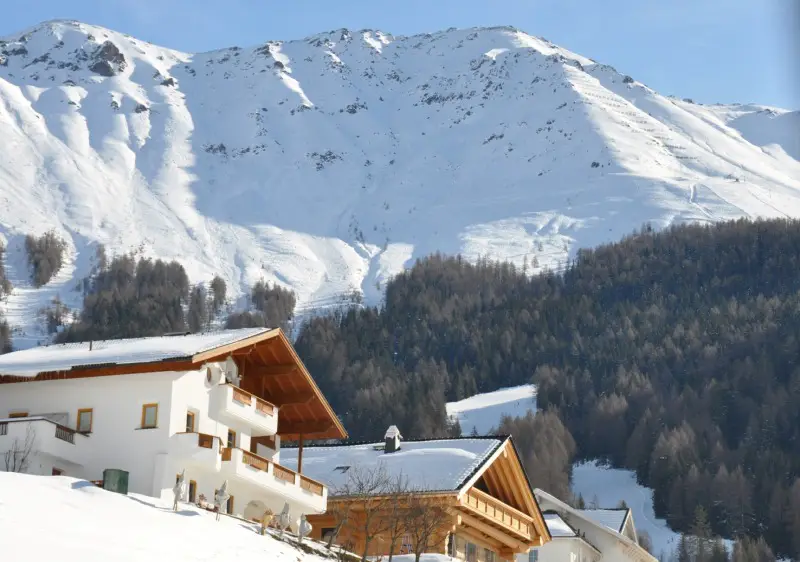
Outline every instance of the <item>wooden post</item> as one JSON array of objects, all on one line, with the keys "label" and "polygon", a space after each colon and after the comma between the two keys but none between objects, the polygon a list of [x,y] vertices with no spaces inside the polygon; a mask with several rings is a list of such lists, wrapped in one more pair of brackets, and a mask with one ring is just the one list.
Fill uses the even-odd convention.
[{"label": "wooden post", "polygon": [[304,443],[303,435],[301,433],[299,436],[298,463],[297,470],[298,474],[302,474],[303,447]]}]

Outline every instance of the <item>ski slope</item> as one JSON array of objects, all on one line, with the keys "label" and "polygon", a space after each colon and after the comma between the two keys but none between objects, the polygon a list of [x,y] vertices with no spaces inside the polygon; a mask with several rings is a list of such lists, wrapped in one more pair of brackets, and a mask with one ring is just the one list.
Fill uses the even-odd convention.
[{"label": "ski slope", "polygon": [[[15,345],[26,348],[43,338],[38,310],[56,295],[75,307],[81,300],[74,287],[90,270],[96,244],[105,244],[110,255],[126,252],[181,261],[193,283],[223,276],[234,299],[260,278],[296,290],[300,314],[342,304],[358,294],[368,304],[379,304],[386,282],[417,259],[435,252],[510,260],[532,272],[560,269],[579,249],[618,239],[648,221],[655,227],[683,222],[800,215],[800,166],[796,136],[798,113],[758,106],[701,106],[663,96],[616,70],[511,27],[454,30],[404,37],[373,30],[337,30],[294,41],[276,41],[203,53],[186,53],[154,45],[115,31],[78,22],[51,21],[0,39],[0,239],[10,247],[16,290],[2,307],[15,329]],[[40,234],[53,228],[69,245],[68,263],[48,287],[32,289],[18,251],[26,234]]]},{"label": "ski slope", "polygon": [[479,435],[485,435],[498,427],[503,416],[519,417],[523,416],[529,411],[536,412],[536,385],[524,385],[476,395],[459,401],[446,404],[447,415],[458,420],[464,436],[469,435],[474,431]]},{"label": "ski slope", "polygon": [[66,477],[48,477],[0,472],[0,560],[59,560],[63,562],[140,562],[144,560],[180,562],[258,560],[274,562],[321,562],[330,560],[323,546],[306,540],[304,545],[318,554],[304,552],[289,543],[297,538],[285,536],[286,541],[257,533],[258,525],[227,517],[217,522],[213,514],[183,503],[178,512],[172,512],[172,506],[150,497],[133,494],[126,496],[103,490],[88,482]]}]

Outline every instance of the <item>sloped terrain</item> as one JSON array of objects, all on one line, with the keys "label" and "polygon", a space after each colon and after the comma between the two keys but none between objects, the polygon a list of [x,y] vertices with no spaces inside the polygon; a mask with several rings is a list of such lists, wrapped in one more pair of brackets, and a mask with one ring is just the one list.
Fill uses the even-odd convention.
[{"label": "sloped terrain", "polygon": [[[17,327],[17,345],[34,345],[38,336],[34,312],[56,292],[69,304],[80,300],[71,290],[90,269],[95,243],[105,244],[111,254],[129,251],[180,261],[194,282],[221,275],[236,297],[258,279],[281,283],[298,292],[298,312],[334,305],[361,293],[369,303],[379,302],[385,280],[419,257],[436,251],[511,260],[532,272],[561,267],[579,248],[617,239],[647,221],[658,227],[681,221],[714,221],[746,216],[797,216],[800,212],[800,165],[795,134],[799,114],[763,107],[702,106],[663,97],[630,77],[512,28],[454,30],[399,38],[375,31],[334,31],[299,40],[194,54],[159,47],[101,27],[55,20],[2,40],[0,49],[0,235],[7,240],[16,289],[5,308],[11,323]],[[49,286],[34,291],[27,286],[22,238],[54,228],[68,243],[69,263]]]},{"label": "sloped terrain", "polygon": [[182,502],[177,512],[172,511],[172,506],[153,498],[133,494],[126,496],[103,490],[88,482],[66,477],[48,477],[0,472],[0,557],[4,560],[36,560],[140,562],[144,560],[170,560],[178,562],[212,561],[229,561],[250,559],[280,562],[321,562],[336,559],[323,546],[306,539],[301,547],[296,546],[296,537],[287,535],[281,540],[270,535],[260,536],[257,525],[225,516],[216,522],[214,514]]}]

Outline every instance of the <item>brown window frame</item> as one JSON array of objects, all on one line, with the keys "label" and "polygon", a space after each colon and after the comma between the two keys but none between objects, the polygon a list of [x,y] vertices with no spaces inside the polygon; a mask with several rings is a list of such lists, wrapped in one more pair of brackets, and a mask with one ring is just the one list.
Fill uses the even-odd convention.
[{"label": "brown window frame", "polygon": [[[141,422],[140,429],[153,429],[158,427],[158,403],[149,403],[142,406]],[[148,408],[155,408],[155,419],[153,425],[145,425],[146,415]]]},{"label": "brown window frame", "polygon": [[[78,410],[76,420],[76,431],[83,434],[92,433],[93,427],[93,408],[83,408]],[[81,431],[81,414],[89,412],[89,427],[88,431]]]},{"label": "brown window frame", "polygon": [[[226,443],[229,449],[230,448],[234,448],[236,447],[237,437],[237,432],[229,428],[226,437]],[[233,435],[233,440],[231,445],[231,443],[230,436]]]},{"label": "brown window frame", "polygon": [[197,482],[194,480],[190,480],[187,491],[189,503],[195,503],[197,495]]},{"label": "brown window frame", "polygon": [[234,496],[230,495],[226,503],[226,514],[230,515],[233,514],[234,505]]},{"label": "brown window frame", "polygon": [[[196,430],[196,415],[194,411],[187,410],[186,419],[186,433],[194,433]],[[189,420],[191,417],[191,425],[190,427]]]}]

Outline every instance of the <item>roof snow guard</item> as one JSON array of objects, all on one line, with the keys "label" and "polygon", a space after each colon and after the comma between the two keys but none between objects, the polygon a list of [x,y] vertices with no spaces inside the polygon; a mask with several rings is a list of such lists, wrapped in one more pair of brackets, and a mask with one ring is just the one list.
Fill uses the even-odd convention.
[{"label": "roof snow guard", "polygon": [[284,441],[303,439],[344,439],[347,433],[289,341],[280,329],[248,328],[207,333],[73,343],[33,348],[0,356],[0,384],[120,375],[199,370],[207,363],[233,360],[237,365],[242,389],[279,407],[278,433]]}]

